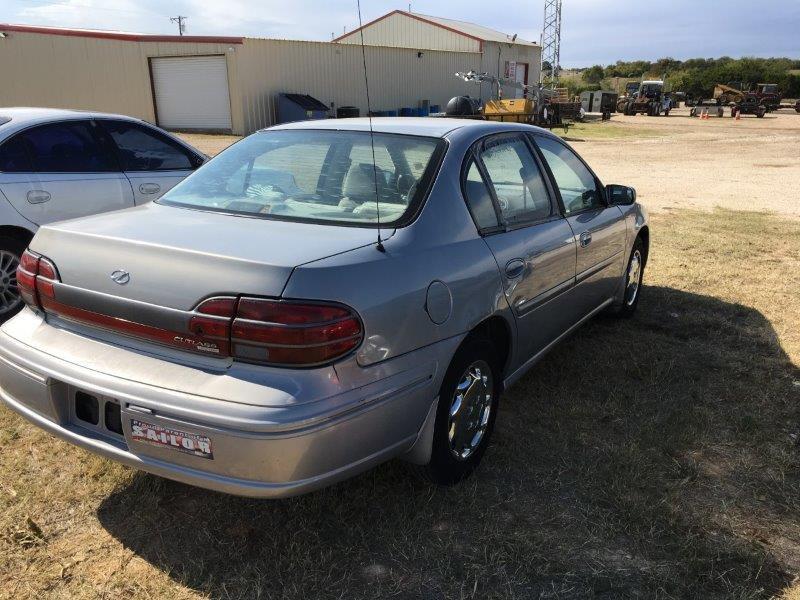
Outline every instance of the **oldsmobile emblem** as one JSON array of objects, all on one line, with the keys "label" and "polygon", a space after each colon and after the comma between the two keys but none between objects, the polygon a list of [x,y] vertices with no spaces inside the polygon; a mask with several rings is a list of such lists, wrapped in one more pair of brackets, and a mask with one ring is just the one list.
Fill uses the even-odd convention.
[{"label": "oldsmobile emblem", "polygon": [[120,285],[126,285],[130,280],[130,273],[121,269],[119,269],[114,271],[110,274],[110,278],[116,283]]}]

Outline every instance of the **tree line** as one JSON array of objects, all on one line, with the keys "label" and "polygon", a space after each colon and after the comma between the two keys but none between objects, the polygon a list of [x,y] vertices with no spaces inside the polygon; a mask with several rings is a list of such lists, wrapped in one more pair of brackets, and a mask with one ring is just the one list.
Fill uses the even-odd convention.
[{"label": "tree line", "polygon": [[710,97],[716,84],[734,82],[759,83],[773,83],[778,84],[785,97],[794,98],[800,97],[800,60],[787,58],[756,58],[748,57],[737,59],[729,57],[722,57],[713,59],[696,58],[682,61],[671,58],[662,58],[656,61],[620,61],[608,66],[595,65],[582,71],[583,86],[575,82],[575,88],[582,87],[586,89],[600,89],[604,80],[616,77],[625,78],[664,79],[670,90],[683,91],[696,97]]}]

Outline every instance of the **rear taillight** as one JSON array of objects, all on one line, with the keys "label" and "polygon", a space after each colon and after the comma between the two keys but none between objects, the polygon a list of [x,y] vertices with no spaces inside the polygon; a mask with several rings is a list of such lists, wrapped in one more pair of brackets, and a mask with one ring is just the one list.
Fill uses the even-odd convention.
[{"label": "rear taillight", "polygon": [[223,296],[208,298],[197,305],[188,317],[188,322],[182,331],[161,328],[61,302],[55,298],[56,285],[60,280],[55,264],[45,257],[26,250],[21,258],[17,273],[18,290],[26,303],[49,314],[194,352],[221,357],[229,357],[253,363],[281,366],[303,367],[316,366],[337,360],[357,348],[363,339],[363,329],[360,319],[353,310],[343,305],[321,302],[288,301],[247,297]]},{"label": "rear taillight", "polygon": [[253,362],[290,366],[309,366],[329,362],[346,355],[360,344],[363,332],[360,320],[352,310],[340,305],[247,298],[240,298],[236,315],[231,327],[231,352],[234,357]]},{"label": "rear taillight", "polygon": [[21,297],[32,308],[42,309],[42,299],[55,298],[54,283],[59,281],[58,273],[54,264],[47,258],[27,250],[22,253],[17,271],[17,287]]}]

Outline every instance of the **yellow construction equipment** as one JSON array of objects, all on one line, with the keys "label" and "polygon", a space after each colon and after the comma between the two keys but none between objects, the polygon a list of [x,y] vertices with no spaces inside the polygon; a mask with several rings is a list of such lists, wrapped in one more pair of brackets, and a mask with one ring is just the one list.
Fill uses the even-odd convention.
[{"label": "yellow construction equipment", "polygon": [[484,116],[487,120],[507,122],[532,123],[536,121],[537,117],[536,103],[533,99],[520,98],[518,99],[503,99],[489,100],[485,103],[483,111]]}]

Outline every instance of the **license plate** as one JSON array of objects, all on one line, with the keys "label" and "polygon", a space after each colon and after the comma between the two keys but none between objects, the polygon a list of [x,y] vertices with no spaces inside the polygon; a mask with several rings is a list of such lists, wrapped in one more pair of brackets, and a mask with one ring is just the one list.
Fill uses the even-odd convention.
[{"label": "license plate", "polygon": [[169,448],[181,452],[208,459],[213,459],[211,439],[206,436],[186,432],[140,421],[132,418],[130,423],[133,440],[159,447]]}]

